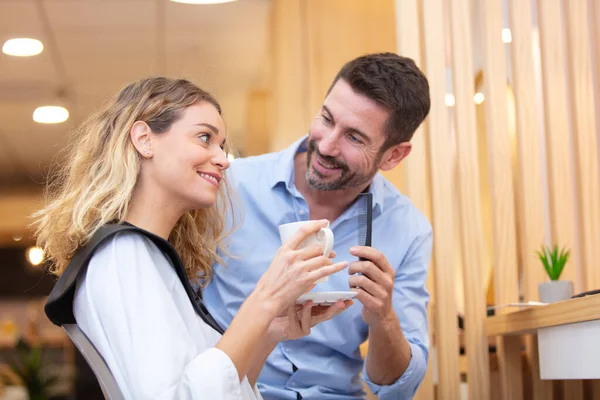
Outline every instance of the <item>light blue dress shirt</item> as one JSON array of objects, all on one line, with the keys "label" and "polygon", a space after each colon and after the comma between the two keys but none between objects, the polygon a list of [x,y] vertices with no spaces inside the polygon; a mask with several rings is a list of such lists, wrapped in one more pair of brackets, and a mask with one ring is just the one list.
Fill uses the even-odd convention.
[{"label": "light blue dress shirt", "polygon": [[[424,286],[431,254],[432,232],[430,224],[411,202],[378,173],[369,188],[373,195],[373,222],[372,245],[384,254],[396,272],[393,306],[412,351],[410,364],[402,376],[389,386],[380,386],[370,381],[358,348],[368,337],[368,327],[362,320],[362,304],[357,301],[345,312],[313,328],[310,335],[299,340],[281,342],[269,357],[258,380],[258,386],[265,399],[361,399],[365,397],[361,376],[380,399],[411,399],[425,374],[429,346],[426,310],[429,294]],[[228,171],[228,177],[239,195],[243,214],[243,224],[229,238],[228,251],[233,257],[225,257],[226,267],[214,265],[214,277],[203,293],[207,308],[222,327],[227,327],[238,310],[270,263],[280,244],[278,226],[285,223],[307,220],[309,215],[307,203],[294,184],[294,157],[297,151],[305,151],[306,136],[285,150],[275,153],[235,160]],[[349,252],[350,247],[358,244],[357,223],[357,207],[355,203],[330,225],[335,235],[336,261],[357,261]],[[329,277],[329,281],[317,284],[313,291],[347,291],[349,275],[346,269]]]}]

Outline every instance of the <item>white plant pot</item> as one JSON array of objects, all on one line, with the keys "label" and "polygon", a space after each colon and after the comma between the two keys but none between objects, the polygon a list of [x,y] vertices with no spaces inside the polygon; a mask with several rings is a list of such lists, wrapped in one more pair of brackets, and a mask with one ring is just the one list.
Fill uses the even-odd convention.
[{"label": "white plant pot", "polygon": [[573,281],[556,280],[558,281],[551,281],[540,283],[538,286],[540,301],[544,303],[551,303],[566,300],[572,297],[574,292],[573,285]]}]

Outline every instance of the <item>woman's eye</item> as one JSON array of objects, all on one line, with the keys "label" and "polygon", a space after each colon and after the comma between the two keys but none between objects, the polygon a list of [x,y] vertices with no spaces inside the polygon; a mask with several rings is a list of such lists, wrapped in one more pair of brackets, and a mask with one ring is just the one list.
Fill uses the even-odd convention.
[{"label": "woman's eye", "polygon": [[210,139],[211,135],[207,133],[203,133],[205,134],[200,134],[199,137],[201,140],[208,144],[210,141]]}]

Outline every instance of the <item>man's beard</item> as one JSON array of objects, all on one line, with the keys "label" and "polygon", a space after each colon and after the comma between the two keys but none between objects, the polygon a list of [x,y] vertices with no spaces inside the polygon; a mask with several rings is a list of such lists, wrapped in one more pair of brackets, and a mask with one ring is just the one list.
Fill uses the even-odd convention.
[{"label": "man's beard", "polygon": [[[332,191],[358,187],[367,185],[378,171],[378,165],[382,154],[378,154],[371,170],[367,173],[351,172],[348,165],[332,157],[322,155],[318,150],[316,141],[309,139],[307,149],[307,157],[306,180],[312,187],[318,190],[328,191]],[[336,179],[332,181],[326,181],[327,177],[322,174],[312,166],[312,159],[315,154],[325,163],[329,166],[340,170],[340,176]]]}]

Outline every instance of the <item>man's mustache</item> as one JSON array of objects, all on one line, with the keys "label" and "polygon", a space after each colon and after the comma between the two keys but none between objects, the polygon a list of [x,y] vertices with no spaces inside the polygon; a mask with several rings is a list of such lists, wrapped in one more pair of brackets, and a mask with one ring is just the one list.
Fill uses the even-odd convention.
[{"label": "man's mustache", "polygon": [[309,144],[308,149],[308,153],[309,157],[313,154],[311,153],[316,153],[319,157],[321,159],[326,163],[334,168],[339,168],[344,170],[348,170],[347,165],[336,160],[334,157],[326,156],[320,153],[316,144],[316,142],[312,141]]}]

